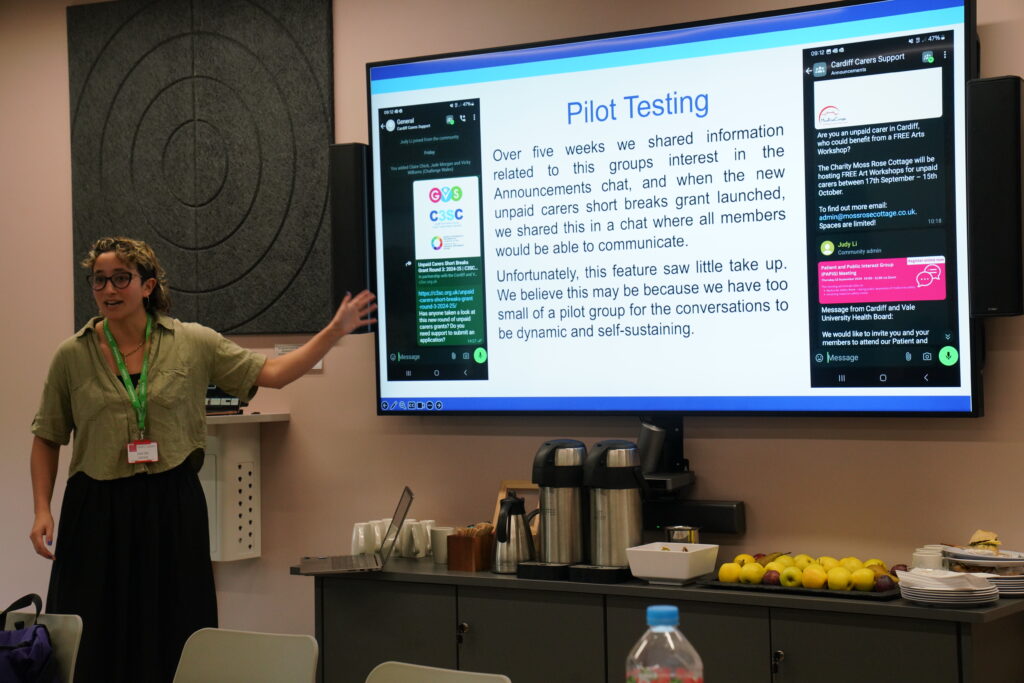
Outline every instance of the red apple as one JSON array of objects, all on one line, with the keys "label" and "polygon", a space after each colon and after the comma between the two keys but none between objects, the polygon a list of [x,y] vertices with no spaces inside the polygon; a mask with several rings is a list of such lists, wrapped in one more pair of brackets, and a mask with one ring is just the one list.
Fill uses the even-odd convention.
[{"label": "red apple", "polygon": [[877,592],[882,592],[889,591],[896,588],[896,583],[890,575],[886,574],[875,576],[874,591]]},{"label": "red apple", "polygon": [[780,573],[776,570],[769,570],[764,573],[762,580],[762,584],[769,585],[781,585],[781,578]]}]

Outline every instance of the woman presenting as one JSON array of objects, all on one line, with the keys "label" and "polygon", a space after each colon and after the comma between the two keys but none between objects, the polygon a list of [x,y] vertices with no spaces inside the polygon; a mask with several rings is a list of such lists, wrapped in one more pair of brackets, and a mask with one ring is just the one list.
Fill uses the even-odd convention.
[{"label": "woman presenting", "polygon": [[[217,625],[216,596],[210,559],[206,503],[197,474],[202,461],[205,438],[205,393],[211,383],[238,397],[250,397],[257,386],[281,388],[310,370],[343,335],[373,322],[374,296],[368,291],[346,296],[330,323],[296,351],[270,359],[238,346],[207,327],[170,318],[165,274],[152,250],[143,242],[121,237],[97,240],[83,263],[99,313],[56,350],[32,428],[31,472],[35,517],[30,537],[37,554],[53,560],[46,612],[80,614],[84,628],[78,659],[76,682],[171,682],[186,638],[199,628]],[[55,524],[50,509],[60,446],[75,434],[56,547],[51,553]]]}]

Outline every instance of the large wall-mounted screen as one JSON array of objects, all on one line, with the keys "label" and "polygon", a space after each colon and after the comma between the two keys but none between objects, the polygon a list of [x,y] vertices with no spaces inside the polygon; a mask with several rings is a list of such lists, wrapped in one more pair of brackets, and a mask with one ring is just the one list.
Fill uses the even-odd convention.
[{"label": "large wall-mounted screen", "polygon": [[978,358],[970,333],[966,237],[965,84],[974,67],[973,6],[954,0],[890,0],[818,7],[629,33],[368,65],[374,256],[380,311],[377,351],[379,413],[726,413],[977,414],[980,400]]}]

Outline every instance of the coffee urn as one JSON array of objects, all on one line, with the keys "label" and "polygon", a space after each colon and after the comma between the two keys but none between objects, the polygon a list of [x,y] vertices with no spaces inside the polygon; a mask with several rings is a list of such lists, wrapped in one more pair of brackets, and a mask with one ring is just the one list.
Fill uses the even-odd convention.
[{"label": "coffee urn", "polygon": [[594,445],[585,461],[583,471],[583,484],[588,489],[590,501],[590,564],[605,567],[628,567],[626,549],[641,544],[642,528],[641,490],[643,481],[640,466],[638,449],[633,442],[621,440],[605,440]]},{"label": "coffee urn", "polygon": [[535,457],[531,481],[539,486],[540,505],[539,560],[544,563],[575,564],[584,561],[582,528],[583,514],[581,488],[583,484],[583,464],[586,454],[586,447],[583,442],[569,439],[555,439],[543,443]]}]

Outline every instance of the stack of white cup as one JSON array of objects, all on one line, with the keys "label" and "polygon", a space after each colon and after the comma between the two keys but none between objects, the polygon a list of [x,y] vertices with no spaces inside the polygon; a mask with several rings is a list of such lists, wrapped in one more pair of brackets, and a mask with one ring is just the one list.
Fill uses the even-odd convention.
[{"label": "stack of white cup", "polygon": [[[435,528],[435,520],[426,520],[406,519],[402,526],[399,536],[392,552],[392,557],[425,558],[433,553],[432,542],[434,537],[442,538],[453,533],[452,527],[438,527],[445,532],[439,536],[432,533]],[[351,546],[351,554],[370,554],[380,551],[391,520],[384,519],[354,523],[353,528]],[[446,564],[446,544],[442,550],[442,559],[438,561]]]},{"label": "stack of white cup", "polygon": [[[353,526],[350,554],[372,554],[380,551],[391,520],[386,518],[367,522],[357,522]],[[396,543],[396,552],[398,547]]]},{"label": "stack of white cup", "polygon": [[420,558],[427,557],[430,553],[430,529],[435,525],[435,520],[426,520],[406,519],[401,528],[398,539],[394,549],[392,555],[398,557]]},{"label": "stack of white cup", "polygon": [[943,550],[944,546],[940,544],[932,544],[920,547],[915,550],[912,556],[912,568],[937,569],[945,569]]}]

